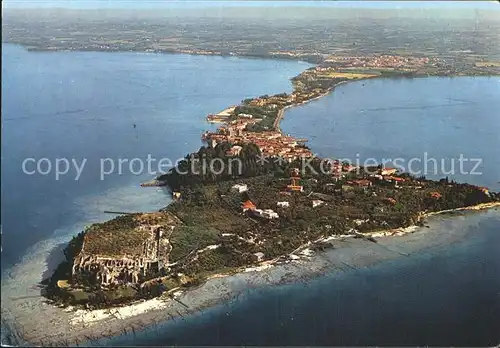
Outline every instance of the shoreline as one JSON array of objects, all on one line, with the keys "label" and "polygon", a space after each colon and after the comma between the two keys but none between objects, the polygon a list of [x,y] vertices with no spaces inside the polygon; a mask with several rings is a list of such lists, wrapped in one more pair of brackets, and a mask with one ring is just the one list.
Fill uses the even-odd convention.
[{"label": "shoreline", "polygon": [[232,58],[236,58],[266,60],[293,61],[315,65],[319,64],[322,62],[305,59],[301,59],[298,57],[276,56],[270,55],[251,55],[239,54],[219,53],[217,52],[212,54],[205,52],[185,52],[182,50],[156,51],[134,50],[104,50],[94,49],[96,50],[88,49],[53,49],[33,47],[28,44],[2,41],[2,44],[17,46],[23,48],[25,51],[33,53],[86,53],[84,52],[93,53],[135,53],[140,54],[163,55],[163,54],[170,55],[206,56],[211,57]]},{"label": "shoreline", "polygon": [[[264,288],[268,286],[298,283],[322,276],[326,273],[349,272],[359,268],[376,265],[384,261],[413,255],[405,249],[411,240],[419,246],[414,251],[425,250],[435,245],[445,246],[449,244],[448,238],[443,239],[442,233],[446,232],[446,236],[453,239],[453,232],[443,231],[435,233],[440,221],[454,221],[455,217],[445,215],[451,212],[461,212],[475,214],[498,214],[500,202],[491,203],[423,214],[422,218],[430,218],[430,228],[416,226],[366,233],[378,239],[376,243],[358,238],[354,235],[335,235],[321,238],[313,242],[306,243],[288,255],[296,255],[290,260],[282,261],[278,259],[262,262],[257,265],[245,267],[228,272],[213,274],[200,286],[188,289],[173,291],[173,298],[163,297],[140,301],[121,307],[93,310],[75,310],[55,307],[44,302],[40,294],[28,297],[21,307],[2,309],[3,320],[14,319],[16,327],[24,327],[19,333],[25,344],[75,344],[109,338],[146,329],[152,325],[174,321],[216,306],[236,298],[245,291]],[[313,252],[309,248],[313,243],[328,242],[334,246],[332,250]],[[45,322],[51,322],[57,329],[48,336],[46,332]],[[32,315],[37,309],[47,320],[43,323],[35,319],[36,315]],[[26,308],[30,308],[33,312],[25,313]],[[324,261],[334,259],[334,264]],[[383,255],[372,255],[383,251]],[[399,251],[403,246],[405,251]],[[22,284],[27,286],[36,284]]]},{"label": "shoreline", "polygon": [[350,80],[338,82],[331,87],[325,92],[315,97],[296,104],[287,105],[282,109],[278,112],[276,119],[273,124],[273,128],[278,131],[281,132],[280,122],[284,119],[286,110],[299,106],[305,105],[314,101],[322,98],[327,96],[335,91],[335,88],[339,86],[351,82],[379,78],[383,76],[375,76],[373,77],[368,77],[358,78]]},{"label": "shoreline", "polygon": [[[343,81],[338,82],[332,86],[325,92],[317,96],[307,100],[298,103],[294,103],[286,106],[279,110],[276,118],[273,123],[273,129],[282,133],[283,133],[280,126],[281,121],[285,118],[285,112],[289,109],[300,106],[305,105],[309,103],[320,99],[327,96],[335,91],[336,87],[345,84],[367,80],[384,78],[387,79],[403,79],[401,78],[410,79],[420,78],[435,77],[449,78],[462,77],[495,77],[500,75],[488,74],[490,75],[481,75],[467,74],[463,75],[455,74],[439,74],[435,75],[425,74],[418,74],[420,75],[408,76],[386,76],[382,75],[358,78],[355,78]],[[223,120],[216,122],[206,122],[212,123],[227,124],[227,121]],[[224,111],[230,108],[232,108],[228,106]],[[236,56],[239,57],[246,58],[243,56]]]},{"label": "shoreline", "polygon": [[[476,205],[444,210],[440,211],[432,212],[423,212],[419,217],[418,222],[422,222],[426,219],[441,215],[458,212],[463,212],[478,211],[492,209],[500,207],[500,202],[492,202],[488,203],[481,203]],[[404,227],[365,233],[366,236],[374,237],[375,238],[385,236],[403,235],[415,229],[421,228],[421,226],[415,225],[411,225],[413,226]]]},{"label": "shoreline", "polygon": [[[176,55],[205,56],[209,56],[225,58],[232,58],[255,59],[287,61],[293,61],[310,64],[316,66],[325,62],[325,57],[330,53],[321,53],[317,54],[311,53],[309,56],[317,55],[318,59],[311,59],[292,56],[285,54],[280,55],[266,54],[250,54],[229,52],[229,53],[217,51],[212,52],[208,51],[192,52],[186,51],[182,49],[174,49],[162,51],[130,50],[121,49],[113,50],[91,49],[69,49],[59,48],[53,49],[35,46],[31,46],[25,43],[2,41],[2,44],[6,44],[20,47],[29,52],[35,53],[66,52],[64,53],[73,52],[115,53],[129,53],[148,54],[159,55],[163,54]],[[430,76],[445,77],[468,76],[478,77],[483,76],[500,76],[500,73],[489,72],[486,74],[467,74],[461,75],[460,73],[440,74],[424,74],[415,77],[426,77]],[[376,51],[365,55],[379,54]],[[397,55],[396,51],[387,53]],[[365,54],[359,53],[360,57]]]},{"label": "shoreline", "polygon": [[401,78],[410,79],[422,78],[435,77],[447,78],[466,77],[496,77],[500,75],[491,74],[487,75],[481,75],[467,74],[463,75],[457,74],[432,75],[428,74],[419,74],[421,75],[407,76],[382,76],[384,75],[365,77],[359,78],[355,78],[345,81],[341,81],[337,83],[331,87],[325,92],[313,98],[303,101],[299,103],[288,105],[281,109],[278,113],[278,115],[273,124],[274,129],[281,132],[280,124],[285,115],[286,110],[290,109],[294,107],[301,106],[320,99],[329,95],[334,92],[335,88],[343,84],[345,84],[367,80],[384,78],[387,79],[403,79]]}]

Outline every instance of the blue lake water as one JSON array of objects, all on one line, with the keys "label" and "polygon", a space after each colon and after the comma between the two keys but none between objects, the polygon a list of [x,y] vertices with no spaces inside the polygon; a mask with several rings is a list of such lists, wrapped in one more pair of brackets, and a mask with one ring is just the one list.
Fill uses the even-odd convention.
[{"label": "blue lake water", "polygon": [[[2,88],[2,275],[7,276],[12,265],[19,262],[40,262],[38,250],[66,241],[89,223],[110,218],[103,210],[146,211],[158,209],[170,202],[163,190],[139,188],[138,183],[151,177],[147,174],[133,175],[126,165],[122,174],[115,173],[100,180],[100,159],[168,157],[174,160],[200,147],[200,133],[210,126],[204,122],[204,116],[252,96],[290,91],[289,78],[310,66],[301,62],[177,55],[162,55],[131,53],[30,53],[17,46],[2,45]],[[328,276],[304,285],[280,287],[249,293],[244,299],[180,322],[168,324],[156,331],[109,341],[118,344],[230,344],[291,345],[295,344],[350,345],[380,344],[487,345],[498,344],[500,323],[494,314],[500,311],[499,215],[478,215],[476,223],[466,227],[478,232],[468,242],[442,251],[383,265],[351,274]],[[421,155],[425,151],[448,159],[463,152],[469,157],[481,157],[483,175],[460,177],[470,182],[498,188],[500,165],[498,153],[500,122],[496,112],[500,106],[498,78],[465,78],[443,79],[432,78],[411,80],[375,80],[344,85],[331,95],[310,104],[287,111],[282,129],[295,135],[309,137],[312,149],[323,156],[359,158]],[[64,157],[87,161],[80,179],[76,181],[74,169],[57,181],[53,175],[27,175],[22,172],[22,161],[29,157],[54,159]]]},{"label": "blue lake water", "polygon": [[[435,179],[447,176],[456,180],[489,187],[500,191],[500,136],[500,118],[497,113],[500,108],[500,77],[434,77],[414,79],[375,79],[355,82],[338,86],[334,93],[313,102],[287,110],[281,128],[286,132],[311,139],[308,144],[320,156],[332,158],[345,158],[354,163],[358,160],[362,163],[366,160],[393,160],[407,171],[412,171]],[[463,159],[462,171],[460,167],[460,154]]]},{"label": "blue lake water", "polygon": [[[29,53],[19,46],[2,45],[2,216],[3,238],[2,269],[19,260],[30,246],[53,235],[72,235],[90,222],[111,218],[102,211],[146,211],[159,209],[170,202],[165,192],[155,188],[139,188],[140,182],[152,178],[147,172],[136,176],[140,169],[137,164],[131,167],[125,161],[119,173],[119,159],[140,159],[146,164],[148,154],[158,161],[151,166],[157,169],[159,158],[169,158],[172,162],[201,147],[200,134],[211,126],[203,120],[208,113],[217,112],[248,97],[291,90],[290,79],[311,65],[302,62],[178,55],[161,55],[134,53]],[[48,175],[25,175],[21,165],[26,158],[49,158],[54,166],[57,158],[75,159],[79,165],[87,159],[79,180],[75,181],[76,169],[71,170],[57,181],[53,172]],[[115,171],[101,180],[101,158],[107,170],[111,169],[107,157],[115,163]],[[26,169],[32,171],[37,168],[30,162]],[[47,169],[45,163],[41,168],[44,173]]]}]

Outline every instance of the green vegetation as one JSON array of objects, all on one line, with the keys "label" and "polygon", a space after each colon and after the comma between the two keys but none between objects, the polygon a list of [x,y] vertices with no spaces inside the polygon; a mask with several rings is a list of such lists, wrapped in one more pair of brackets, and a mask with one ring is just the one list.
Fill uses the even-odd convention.
[{"label": "green vegetation", "polygon": [[[190,197],[189,201],[195,201],[198,206],[210,199],[208,189],[210,188],[202,188],[198,186],[212,183],[225,181],[240,177],[251,177],[268,173],[272,173],[279,168],[273,161],[266,162],[264,166],[258,163],[259,156],[261,156],[261,152],[255,144],[236,144],[222,143],[213,148],[208,146],[200,148],[199,152],[188,155],[179,163],[177,168],[173,168],[167,173],[158,177],[158,180],[167,182],[169,187],[175,191],[181,190],[183,197]],[[243,147],[238,157],[226,156],[226,151],[230,149],[232,145],[239,145]],[[214,164],[213,171],[209,167],[210,162]],[[216,157],[222,162],[212,161]]]},{"label": "green vegetation", "polygon": [[140,252],[140,248],[142,241],[148,232],[137,229],[140,224],[136,218],[139,215],[124,215],[102,223],[92,225],[86,232],[85,244],[85,248],[87,252],[94,254],[113,256],[113,255],[136,254]]},{"label": "green vegetation", "polygon": [[173,263],[181,260],[197,250],[200,250],[210,245],[217,244],[220,240],[219,231],[214,228],[206,226],[204,226],[202,222],[197,226],[190,225],[177,227],[171,237],[170,241],[173,247],[170,255],[170,259]]},{"label": "green vegetation", "polygon": [[[418,223],[423,211],[438,211],[496,201],[500,198],[494,193],[486,193],[476,186],[457,183],[449,180],[433,181],[423,177],[417,178],[407,174],[395,175],[405,181],[396,184],[369,175],[380,167],[362,168],[357,172],[350,173],[340,180],[335,180],[331,174],[315,174],[311,169],[301,175],[300,184],[304,186],[304,192],[285,192],[293,168],[299,168],[300,162],[289,163],[285,162],[268,171],[256,170],[254,176],[242,176],[225,180],[210,180],[190,185],[188,180],[179,188],[183,193],[180,200],[165,209],[179,217],[188,225],[177,230],[176,238],[186,244],[177,255],[185,255],[191,251],[215,244],[221,245],[216,249],[205,252],[193,263],[184,262],[174,266],[175,272],[182,272],[194,277],[224,269],[244,266],[255,260],[253,253],[263,252],[266,259],[274,258],[288,253],[307,242],[327,235],[348,233],[352,229],[362,232],[370,232],[385,229],[405,227]],[[279,214],[279,218],[270,220],[254,217],[241,210],[241,203],[249,199],[260,209],[272,209]],[[239,193],[230,188],[236,183],[247,184],[248,192]],[[355,186],[354,182],[361,179],[368,180],[371,185],[364,187]],[[310,165],[319,173],[320,159],[315,159]],[[277,207],[277,201],[289,201],[289,208]],[[317,207],[312,207],[312,200],[321,200],[325,203]],[[198,233],[199,239],[192,237]]]}]

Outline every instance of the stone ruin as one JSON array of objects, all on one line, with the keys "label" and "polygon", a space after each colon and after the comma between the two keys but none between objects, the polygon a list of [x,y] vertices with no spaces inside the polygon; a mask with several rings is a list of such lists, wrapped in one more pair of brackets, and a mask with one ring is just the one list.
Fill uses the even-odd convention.
[{"label": "stone ruin", "polygon": [[168,256],[172,248],[168,238],[173,230],[174,226],[139,226],[138,228],[148,233],[142,244],[142,248],[137,248],[141,251],[135,255],[125,255],[116,256],[92,254],[85,251],[85,239],[80,252],[74,261],[72,269],[72,275],[89,275],[95,281],[102,286],[108,286],[112,284],[125,284],[130,283],[137,284],[141,282],[149,271],[157,272],[168,265],[169,260]]}]

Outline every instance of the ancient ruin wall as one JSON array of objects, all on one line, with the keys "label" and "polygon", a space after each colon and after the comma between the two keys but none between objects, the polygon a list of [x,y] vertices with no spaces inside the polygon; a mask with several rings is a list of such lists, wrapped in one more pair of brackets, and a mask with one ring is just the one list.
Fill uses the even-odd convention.
[{"label": "ancient ruin wall", "polygon": [[111,284],[130,283],[139,283],[146,275],[150,270],[156,272],[168,265],[169,258],[168,257],[172,248],[168,238],[174,228],[170,226],[139,226],[138,229],[147,229],[147,237],[142,244],[142,252],[136,255],[99,255],[86,252],[84,239],[81,251],[75,259],[72,270],[73,279],[79,275],[93,280],[102,286],[106,286]]}]

